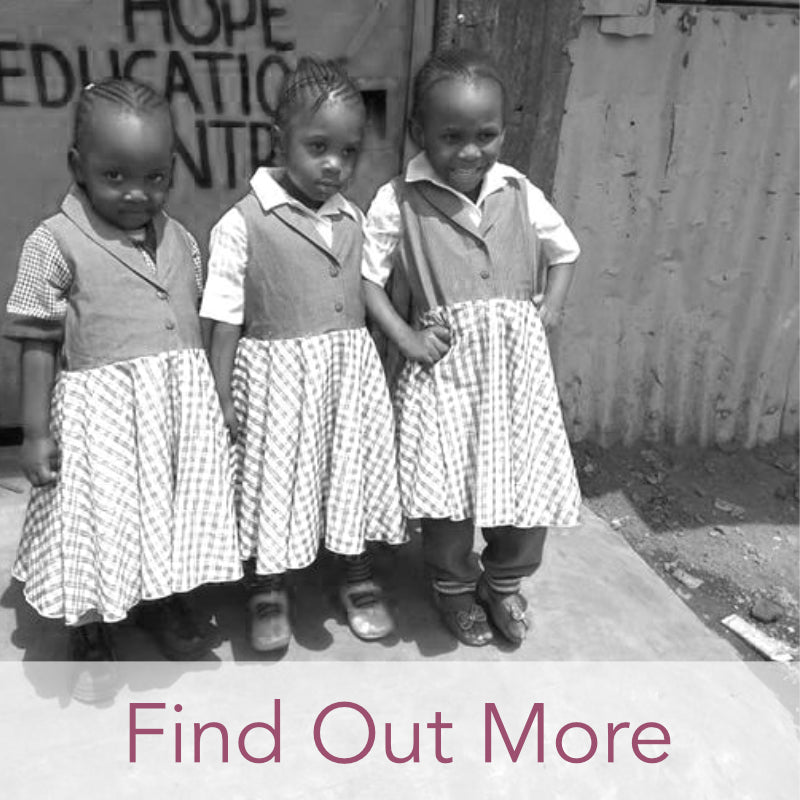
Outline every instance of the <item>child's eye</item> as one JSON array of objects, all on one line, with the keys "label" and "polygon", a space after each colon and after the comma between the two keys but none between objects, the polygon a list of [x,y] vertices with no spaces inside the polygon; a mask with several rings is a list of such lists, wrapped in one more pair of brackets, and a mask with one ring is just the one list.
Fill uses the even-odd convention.
[{"label": "child's eye", "polygon": [[445,133],[442,137],[443,142],[450,145],[458,143],[460,137],[455,133]]},{"label": "child's eye", "polygon": [[149,176],[149,181],[154,184],[158,185],[164,182],[167,176],[163,173],[159,172],[160,173],[154,173]]},{"label": "child's eye", "polygon": [[107,170],[104,174],[104,176],[108,181],[116,183],[122,181],[122,173],[117,170]]},{"label": "child's eye", "polygon": [[324,143],[317,141],[307,143],[307,147],[310,152],[315,155],[320,155],[325,152],[326,148]]},{"label": "child's eye", "polygon": [[357,147],[345,147],[342,151],[343,157],[348,158],[353,158],[358,154],[359,150]]},{"label": "child's eye", "polygon": [[479,143],[483,144],[487,144],[493,141],[497,138],[497,134],[493,132],[483,132],[478,135],[478,139]]}]

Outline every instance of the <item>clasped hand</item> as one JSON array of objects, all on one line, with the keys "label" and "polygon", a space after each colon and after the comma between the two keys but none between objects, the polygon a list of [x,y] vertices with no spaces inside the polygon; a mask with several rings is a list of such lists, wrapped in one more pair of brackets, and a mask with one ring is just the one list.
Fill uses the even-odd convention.
[{"label": "clasped hand", "polygon": [[418,362],[426,367],[430,367],[437,363],[449,350],[451,345],[451,335],[449,329],[439,324],[435,324],[417,331],[411,331],[406,341],[402,342],[399,348],[404,357],[410,360]]}]

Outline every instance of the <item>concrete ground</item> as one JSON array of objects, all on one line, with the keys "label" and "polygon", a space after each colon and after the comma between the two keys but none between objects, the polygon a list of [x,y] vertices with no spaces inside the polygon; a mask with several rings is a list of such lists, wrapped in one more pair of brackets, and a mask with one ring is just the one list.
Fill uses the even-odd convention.
[{"label": "concrete ground", "polygon": [[[40,619],[26,604],[20,585],[9,576],[29,492],[15,465],[15,452],[0,449],[0,735],[4,791],[14,798],[106,798],[111,785],[118,797],[255,798],[269,797],[304,798],[517,798],[538,795],[556,798],[733,798],[794,798],[798,796],[797,670],[793,666],[743,663],[733,648],[703,625],[617,533],[586,508],[580,528],[550,533],[542,570],[523,586],[535,621],[535,631],[520,648],[499,644],[481,648],[461,647],[439,624],[422,571],[418,539],[394,553],[378,550],[375,566],[397,618],[397,634],[377,644],[354,639],[336,600],[336,564],[326,557],[294,579],[294,641],[282,656],[258,656],[247,647],[241,587],[208,586],[195,593],[200,606],[215,617],[225,642],[202,663],[165,663],[146,634],[130,622],[117,625],[115,639],[120,657],[120,692],[111,704],[100,708],[74,702],[64,673],[65,631],[57,621]],[[129,760],[128,707],[134,702],[147,709],[140,725],[161,724],[167,732],[178,711],[185,707],[185,730],[191,720],[271,720],[272,697],[283,703],[283,754],[280,765],[221,765],[210,744],[201,764],[176,764],[168,736],[142,736],[137,764]],[[378,746],[361,764],[331,764],[310,736],[316,712],[346,698],[368,706],[379,722],[389,716],[406,748],[411,725],[441,711],[447,720],[446,743],[456,767],[432,757],[430,723],[421,727],[427,750],[409,769],[381,758]],[[645,763],[620,749],[613,765],[601,756],[577,767],[552,753],[553,721],[591,720],[603,736],[606,721],[663,722],[671,735],[669,757],[659,764]],[[544,765],[530,742],[517,764],[495,730],[495,761],[487,764],[481,744],[483,702],[497,704],[515,742],[533,702],[546,700],[549,729]],[[339,753],[358,753],[364,742],[363,719],[346,711],[325,725],[326,743]]]},{"label": "concrete ground", "polygon": [[[524,644],[517,648],[501,643],[478,649],[461,646],[440,624],[422,568],[418,536],[398,550],[380,549],[375,552],[376,576],[384,586],[397,621],[397,634],[377,643],[365,643],[351,635],[337,597],[337,562],[324,554],[313,567],[292,577],[294,638],[287,652],[276,658],[300,661],[420,660],[609,661],[722,661],[739,659],[734,649],[703,625],[690,610],[605,522],[584,507],[581,527],[550,532],[545,549],[545,561],[538,574],[523,584],[523,592],[528,599],[535,629]],[[0,660],[63,660],[67,638],[60,622],[41,619],[25,602],[20,584],[10,574],[29,490],[16,465],[15,449],[0,449]],[[243,591],[237,585],[203,587],[194,594],[200,607],[214,616],[225,640],[212,657],[225,661],[275,660],[276,655],[258,656],[247,646]],[[161,660],[149,636],[129,622],[116,625],[115,640],[122,660]]]}]

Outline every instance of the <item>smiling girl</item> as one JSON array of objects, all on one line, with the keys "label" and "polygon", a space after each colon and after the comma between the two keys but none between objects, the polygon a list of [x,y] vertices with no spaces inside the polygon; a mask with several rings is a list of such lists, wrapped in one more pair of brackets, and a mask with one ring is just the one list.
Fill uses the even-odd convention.
[{"label": "smiling girl", "polygon": [[[406,359],[394,393],[398,417],[400,487],[405,514],[421,519],[424,558],[433,578],[434,595],[445,625],[466,645],[485,645],[494,637],[486,615],[504,638],[518,644],[525,636],[529,622],[519,582],[540,566],[546,527],[577,525],[580,497],[544,332],[558,323],[579,252],[578,244],[558,213],[522,174],[498,161],[505,133],[506,96],[496,69],[484,55],[458,49],[431,56],[416,77],[410,131],[422,152],[409,163],[404,175],[380,188],[368,214],[363,271],[368,311]],[[393,296],[410,295],[410,312],[406,318],[392,305],[384,288],[393,270]],[[473,552],[474,527],[481,527],[486,544],[479,559]]]},{"label": "smiling girl", "polygon": [[150,627],[168,658],[200,658],[219,637],[195,619],[177,595],[206,582],[235,580],[240,574],[224,424],[200,336],[198,311],[202,277],[198,247],[189,232],[163,212],[173,173],[174,133],[168,102],[145,84],[112,78],[84,88],[78,101],[69,164],[74,181],[58,212],[41,223],[24,243],[16,283],[9,301],[5,334],[22,342],[23,469],[34,486],[13,575],[25,582],[25,597],[45,617],[63,617],[71,629],[71,658],[86,661],[111,660],[115,656],[106,623],[121,621],[140,600],[159,601],[142,606],[140,620]]}]

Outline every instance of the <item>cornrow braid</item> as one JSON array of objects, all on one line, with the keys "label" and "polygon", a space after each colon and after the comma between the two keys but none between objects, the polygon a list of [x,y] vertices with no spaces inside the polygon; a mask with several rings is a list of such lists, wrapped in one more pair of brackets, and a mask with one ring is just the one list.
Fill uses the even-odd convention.
[{"label": "cornrow braid", "polygon": [[311,57],[305,56],[300,58],[296,69],[286,77],[279,98],[276,117],[278,125],[285,127],[295,113],[300,110],[316,111],[327,101],[335,99],[344,102],[353,102],[363,105],[363,100],[359,89],[341,65],[331,60],[321,60]]},{"label": "cornrow braid", "polygon": [[77,147],[86,129],[95,105],[101,101],[113,104],[137,114],[163,112],[167,114],[171,124],[174,124],[169,104],[165,97],[148,85],[131,79],[109,78],[96,83],[90,83],[82,89],[75,108],[73,134],[73,145]]},{"label": "cornrow braid", "polygon": [[443,80],[456,79],[472,82],[482,79],[495,81],[501,89],[504,109],[506,104],[506,93],[503,81],[496,66],[489,55],[475,50],[454,48],[441,50],[430,56],[418,71],[414,80],[411,119],[419,122],[425,98],[433,86]]}]

